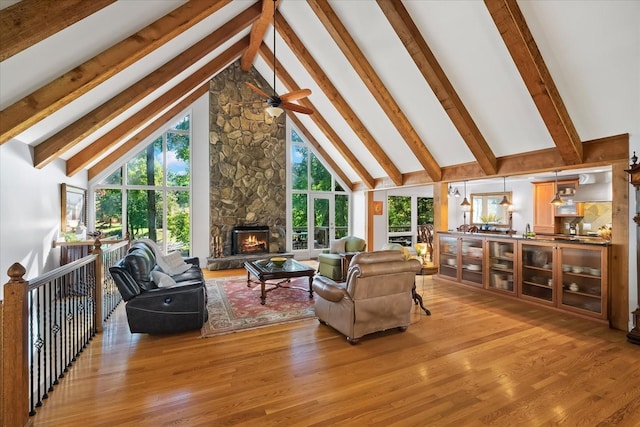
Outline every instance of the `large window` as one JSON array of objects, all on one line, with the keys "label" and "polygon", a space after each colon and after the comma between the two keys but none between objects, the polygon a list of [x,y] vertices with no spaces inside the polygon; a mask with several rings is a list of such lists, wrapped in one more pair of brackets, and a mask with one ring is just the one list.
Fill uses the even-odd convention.
[{"label": "large window", "polygon": [[434,217],[433,202],[433,198],[429,197],[390,195],[387,198],[388,233],[388,243],[398,243],[404,246],[411,246],[417,242],[418,226],[426,224],[433,224]]},{"label": "large window", "polygon": [[107,236],[123,236],[128,232],[131,239],[148,238],[158,242],[165,251],[180,250],[185,256],[190,254],[190,149],[190,117],[188,114],[94,187],[95,205],[95,228]]},{"label": "large window", "polygon": [[296,131],[291,129],[291,222],[292,226],[291,241],[292,250],[319,250],[329,247],[330,240],[339,238],[349,234],[349,195]]}]

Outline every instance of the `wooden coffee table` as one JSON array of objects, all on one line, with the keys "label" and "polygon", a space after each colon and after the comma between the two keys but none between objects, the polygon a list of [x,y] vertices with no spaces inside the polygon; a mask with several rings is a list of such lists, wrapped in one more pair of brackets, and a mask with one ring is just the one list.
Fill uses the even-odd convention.
[{"label": "wooden coffee table", "polygon": [[[247,271],[247,287],[252,284],[251,275],[261,284],[261,304],[265,306],[266,298],[266,293],[278,288],[286,288],[297,289],[307,291],[305,288],[294,286],[284,286],[283,283],[290,283],[292,278],[308,276],[309,284],[308,290],[309,294],[309,298],[313,298],[312,283],[316,270],[289,257],[282,266],[277,266],[268,260],[248,261],[244,263],[244,267]],[[272,285],[272,288],[266,289],[267,284]],[[273,282],[266,283],[269,281],[277,281]]]}]

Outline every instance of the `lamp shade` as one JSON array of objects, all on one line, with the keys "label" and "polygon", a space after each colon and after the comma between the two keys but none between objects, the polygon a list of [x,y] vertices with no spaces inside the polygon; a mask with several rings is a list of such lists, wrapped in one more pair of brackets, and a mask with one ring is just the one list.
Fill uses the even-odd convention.
[{"label": "lamp shade", "polygon": [[265,109],[265,110],[270,116],[276,118],[280,116],[284,111],[283,109],[279,107],[270,106]]}]

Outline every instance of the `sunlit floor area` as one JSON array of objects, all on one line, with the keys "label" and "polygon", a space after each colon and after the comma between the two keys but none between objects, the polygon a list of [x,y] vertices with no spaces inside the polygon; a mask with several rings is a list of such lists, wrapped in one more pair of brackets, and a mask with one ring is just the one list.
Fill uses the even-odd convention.
[{"label": "sunlit floor area", "polygon": [[[412,323],[406,332],[392,330],[363,337],[358,345],[350,345],[342,335],[314,319],[203,339],[198,331],[169,336],[130,334],[122,303],[102,333],[96,337],[32,420],[34,426],[231,426],[322,426],[333,425],[472,426],[476,425],[519,426],[565,425],[570,426],[638,426],[640,421],[640,347],[627,342],[624,332],[612,330],[600,323],[428,277],[417,277],[417,289],[432,314],[428,316],[415,305]],[[247,274],[242,269],[220,273],[207,272],[207,276]]]}]

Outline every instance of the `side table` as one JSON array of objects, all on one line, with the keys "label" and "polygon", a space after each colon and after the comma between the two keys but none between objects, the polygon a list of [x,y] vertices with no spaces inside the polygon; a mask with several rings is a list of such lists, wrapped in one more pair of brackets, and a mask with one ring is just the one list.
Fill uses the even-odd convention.
[{"label": "side table", "polygon": [[348,270],[351,260],[358,252],[342,252],[338,254],[341,258],[341,264],[342,276],[341,280],[346,282]]},{"label": "side table", "polygon": [[[415,281],[414,280],[414,285],[412,289],[412,297],[416,305],[420,305],[421,309],[423,309],[427,315],[431,315],[431,311],[424,307],[423,303],[423,299],[421,295],[417,293]],[[430,275],[437,274],[438,270],[438,266],[423,264],[420,272],[417,272],[415,276],[420,275],[424,281],[424,275]]]}]

